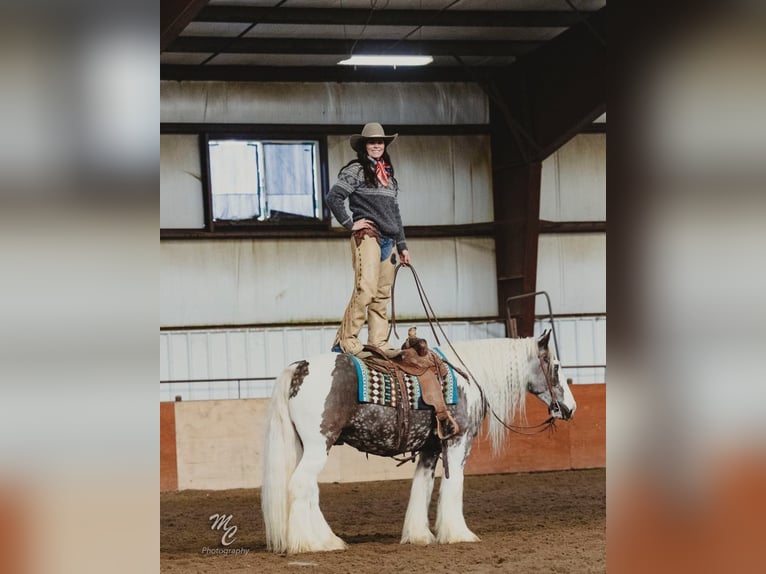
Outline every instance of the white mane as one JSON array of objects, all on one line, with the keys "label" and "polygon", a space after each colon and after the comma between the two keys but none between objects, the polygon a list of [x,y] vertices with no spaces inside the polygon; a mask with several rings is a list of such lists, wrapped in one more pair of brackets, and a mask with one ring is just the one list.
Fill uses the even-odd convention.
[{"label": "white mane", "polygon": [[[459,342],[454,344],[455,350],[468,367],[483,390],[490,408],[507,424],[512,424],[518,414],[522,423],[526,421],[525,410],[526,386],[530,361],[536,359],[538,352],[537,340],[533,337],[519,339],[491,339]],[[489,426],[488,431],[494,453],[500,452],[506,430],[488,409]],[[475,411],[470,414],[481,418],[481,400],[473,402]],[[462,368],[459,359],[454,365]],[[468,387],[475,385],[471,382]]]}]

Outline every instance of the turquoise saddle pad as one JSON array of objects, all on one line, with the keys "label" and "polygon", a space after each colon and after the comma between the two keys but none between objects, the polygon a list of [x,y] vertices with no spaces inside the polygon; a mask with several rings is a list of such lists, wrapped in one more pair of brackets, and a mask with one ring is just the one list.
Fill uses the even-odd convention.
[{"label": "turquoise saddle pad", "polygon": [[[396,383],[388,373],[382,372],[369,368],[363,361],[352,355],[348,355],[355,365],[358,379],[358,399],[360,403],[368,403],[395,407],[402,399],[399,395]],[[410,404],[410,408],[424,410],[432,408],[421,401],[421,392],[418,377],[404,373],[404,379],[407,395],[406,399]],[[446,405],[452,405],[457,404],[457,377],[451,366],[447,364],[447,375],[443,382],[443,391]],[[442,352],[437,348],[432,348],[442,359],[446,359]]]}]

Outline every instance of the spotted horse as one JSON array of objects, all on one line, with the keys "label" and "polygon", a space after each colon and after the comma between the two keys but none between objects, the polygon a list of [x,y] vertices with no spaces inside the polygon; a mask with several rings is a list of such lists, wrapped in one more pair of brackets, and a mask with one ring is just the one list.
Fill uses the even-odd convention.
[{"label": "spotted horse", "polygon": [[263,466],[264,471],[261,495],[267,546],[272,552],[289,553],[340,550],[347,548],[345,542],[334,533],[320,510],[318,476],[325,465],[332,446],[342,442],[366,453],[383,456],[392,456],[408,452],[417,453],[417,463],[400,543],[418,544],[470,542],[480,540],[467,526],[463,513],[464,466],[474,438],[481,429],[483,420],[490,412],[488,434],[495,452],[500,450],[512,421],[525,410],[526,393],[530,393],[547,404],[553,418],[567,420],[574,414],[576,403],[565,381],[559,378],[559,365],[554,348],[548,345],[550,333],[546,332],[540,338],[492,339],[456,343],[441,351],[449,364],[465,366],[472,378],[457,377],[457,403],[447,408],[461,431],[446,441],[445,449],[451,475],[441,481],[434,533],[430,528],[428,510],[433,490],[435,468],[442,452],[442,443],[437,434],[434,413],[428,410],[409,410],[405,437],[400,436],[396,409],[383,404],[359,403],[357,368],[351,356],[337,353],[321,354],[289,365],[277,379],[269,407]]}]

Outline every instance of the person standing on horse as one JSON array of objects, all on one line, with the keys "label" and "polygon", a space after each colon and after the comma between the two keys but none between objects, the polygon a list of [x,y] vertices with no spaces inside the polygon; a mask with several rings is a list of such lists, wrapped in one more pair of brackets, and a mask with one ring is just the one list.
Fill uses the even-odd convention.
[{"label": "person standing on horse", "polygon": [[[368,326],[368,344],[381,349],[390,359],[400,355],[402,350],[393,348],[387,341],[388,331],[387,306],[390,299],[396,261],[395,246],[402,265],[410,265],[410,256],[407,248],[398,201],[399,186],[394,176],[394,168],[386,148],[396,139],[398,134],[386,135],[380,123],[367,123],[360,134],[351,135],[349,143],[358,156],[340,170],[337,181],[327,195],[327,201],[333,215],[341,225],[352,232],[351,240],[352,262],[355,275],[354,288],[333,346],[333,351],[341,351],[365,358],[370,355],[358,338],[366,318]],[[345,204],[347,198],[351,214],[347,210]]]}]

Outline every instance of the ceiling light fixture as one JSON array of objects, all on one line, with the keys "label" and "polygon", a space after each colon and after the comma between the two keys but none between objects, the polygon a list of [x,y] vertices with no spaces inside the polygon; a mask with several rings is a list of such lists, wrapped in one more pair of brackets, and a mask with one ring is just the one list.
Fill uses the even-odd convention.
[{"label": "ceiling light fixture", "polygon": [[390,55],[354,55],[337,63],[340,65],[365,66],[390,66],[394,67],[401,66],[421,66],[429,64],[433,62],[432,56],[422,56],[400,55],[396,56]]}]

